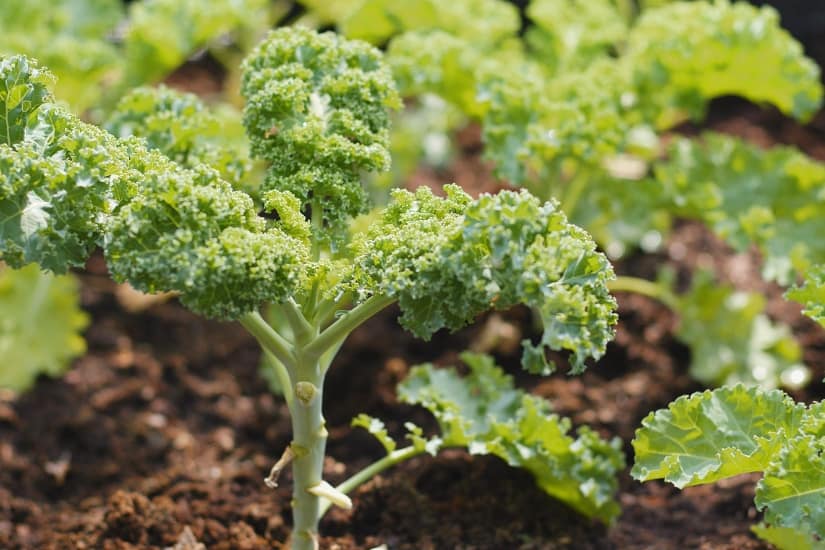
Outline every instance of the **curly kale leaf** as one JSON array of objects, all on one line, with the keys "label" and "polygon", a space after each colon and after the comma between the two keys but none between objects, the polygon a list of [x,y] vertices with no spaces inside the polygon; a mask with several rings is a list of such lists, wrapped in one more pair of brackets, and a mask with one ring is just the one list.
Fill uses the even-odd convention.
[{"label": "curly kale leaf", "polygon": [[267,0],[212,0],[205,2],[198,0],[144,0],[131,3],[128,14],[128,24],[123,38],[126,62],[126,83],[133,86],[158,80],[180,65],[191,55],[199,49],[209,46],[223,36],[242,29],[257,28],[268,19],[266,11]]},{"label": "curly kale leaf", "polygon": [[626,38],[628,27],[614,0],[532,0],[527,9],[527,15],[536,26],[528,31],[527,39],[541,57],[542,62],[554,67],[558,71],[572,70],[584,68],[598,58],[609,55],[610,51]]},{"label": "curly kale leaf", "polygon": [[634,69],[640,96],[658,101],[670,97],[673,101],[672,107],[686,110],[694,115],[702,115],[707,100],[721,95],[738,95],[754,101],[771,103],[787,114],[803,119],[810,117],[819,108],[823,93],[819,78],[819,69],[813,61],[805,57],[801,45],[780,26],[778,13],[768,5],[758,8],[745,3],[719,0],[713,2],[678,2],[645,11],[629,35],[626,54]]},{"label": "curly kale leaf", "polygon": [[259,217],[250,197],[221,180],[215,171],[205,167],[189,170],[181,169],[160,154],[146,155],[141,171],[144,178],[142,191],[110,220],[105,249],[111,270],[117,280],[127,280],[138,289],[149,292],[178,291],[184,304],[199,313],[216,318],[236,318],[257,308],[264,302],[281,302],[294,293],[301,277],[301,265],[307,260],[308,252],[303,242],[288,235],[278,227],[268,227],[264,219]]},{"label": "curly kale leaf", "polygon": [[545,356],[545,349],[570,350],[572,372],[581,372],[586,358],[602,356],[616,320],[615,303],[605,284],[614,275],[606,258],[595,250],[595,244],[583,230],[570,224],[553,202],[543,204],[527,193],[503,192],[494,196],[484,195],[474,201],[456,186],[446,186],[447,198],[436,197],[427,188],[415,192],[397,191],[380,224],[371,227],[356,260],[356,280],[362,292],[383,294],[397,299],[402,311],[400,323],[419,337],[426,338],[440,328],[458,329],[470,322],[479,314],[491,308],[505,309],[521,303],[533,307],[540,313],[545,331],[537,346],[525,340],[524,367],[533,372],[550,373],[554,367]]},{"label": "curly kale leaf", "polygon": [[457,446],[467,447],[471,454],[491,454],[530,472],[541,489],[587,516],[610,521],[618,515],[619,507],[614,498],[618,485],[616,474],[625,466],[619,438],[608,442],[586,427],[579,428],[576,437],[570,436],[570,421],[550,413],[548,402],[514,388],[512,377],[505,375],[489,356],[465,354],[461,357],[471,370],[468,376],[462,378],[452,369],[439,369],[429,364],[415,367],[399,387],[399,397],[404,402],[423,406],[434,415],[440,426],[442,447]]},{"label": "curly kale leaf", "polygon": [[796,434],[802,423],[805,412],[805,405],[797,404],[780,390],[766,390],[739,385],[680,397],[665,409],[650,413],[644,420],[633,441],[636,460],[630,475],[639,480],[663,479],[679,487],[709,483],[743,473],[764,471],[782,447],[785,438]]},{"label": "curly kale leaf", "polygon": [[79,112],[97,105],[106,80],[117,74],[118,53],[110,37],[114,32],[123,15],[122,3],[110,0],[4,0],[0,5],[0,55],[24,54],[36,59],[51,70],[57,77],[55,92],[58,98],[67,102]]},{"label": "curly kale leaf", "polygon": [[500,0],[455,0],[451,2],[442,2],[435,0],[423,0],[413,3],[384,0],[365,0],[340,19],[340,29],[347,37],[366,40],[378,44],[395,34],[407,31],[440,29],[473,42],[479,46],[486,47],[516,34],[521,26],[517,9],[508,3]]},{"label": "curly kale leaf", "polygon": [[752,244],[757,245],[765,259],[763,271],[766,278],[776,280],[781,284],[790,284],[797,273],[805,273],[813,265],[825,262],[825,246],[818,237],[825,231],[825,214],[820,197],[825,196],[825,166],[788,147],[778,147],[765,151],[736,138],[708,133],[701,141],[679,139],[670,146],[668,160],[657,164],[653,169],[674,214],[702,220],[734,247],[743,250]]},{"label": "curly kale leaf", "polygon": [[526,57],[521,43],[516,40],[509,40],[499,43],[480,42],[436,28],[404,32],[392,40],[387,51],[387,60],[390,65],[401,92],[405,96],[414,96],[427,93],[436,94],[472,117],[481,118],[487,110],[489,99],[488,82],[493,81],[514,81],[518,82],[543,81],[546,76],[539,64]]},{"label": "curly kale leaf", "polygon": [[808,316],[821,325],[825,326],[825,266],[819,265],[808,271],[804,285],[792,288],[786,292],[786,297],[804,305],[803,313]]},{"label": "curly kale leaf", "polygon": [[490,100],[483,122],[485,155],[496,163],[496,172],[517,186],[537,182],[541,185],[561,179],[581,164],[600,168],[604,160],[620,152],[646,153],[656,142],[656,137],[649,125],[642,117],[632,91],[632,83],[626,70],[620,64],[600,59],[584,70],[562,74],[549,81],[532,78],[494,79],[485,84]]},{"label": "curly kale leaf", "polygon": [[825,510],[821,504],[825,495],[825,468],[822,463],[825,458],[825,438],[808,435],[801,435],[793,438],[785,444],[776,458],[765,471],[765,475],[758,483],[755,498],[756,508],[765,510],[765,521],[772,525],[793,528],[803,532],[812,532],[821,536],[825,534]]},{"label": "curly kale leaf", "polygon": [[363,172],[384,171],[389,168],[389,109],[399,107],[400,103],[389,71],[384,65],[379,51],[363,42],[345,40],[332,33],[318,34],[313,31],[296,27],[274,30],[245,60],[243,66],[242,93],[247,101],[244,112],[244,123],[251,142],[252,155],[269,161],[269,168],[263,191],[274,189],[288,191],[300,199],[303,207],[322,219],[327,230],[318,232],[317,238],[334,242],[343,238],[348,219],[366,211],[368,200],[360,179]]},{"label": "curly kale leaf", "polygon": [[36,114],[40,106],[53,100],[50,89],[54,82],[54,77],[49,71],[38,67],[37,63],[22,55],[16,55],[7,57],[0,56],[0,140],[7,145],[13,145],[23,140],[26,126]]},{"label": "curly kale leaf", "polygon": [[[269,201],[290,224],[269,223],[259,216],[251,198],[222,180],[216,171],[201,164],[188,170],[135,138],[119,139],[98,128],[81,122],[52,104],[42,104],[35,113],[6,118],[14,122],[13,133],[22,137],[12,146],[0,143],[0,241],[3,260],[15,267],[34,261],[48,271],[63,272],[70,266],[82,264],[95,246],[103,245],[113,277],[145,291],[178,291],[189,308],[211,317],[233,318],[253,310],[265,301],[278,302],[293,293],[302,276],[308,252],[302,233],[295,238],[284,232],[300,228],[296,221],[298,202],[285,196]],[[3,97],[6,112],[13,112],[21,97],[38,96],[39,73],[28,71],[23,78],[6,76],[19,74],[22,62],[1,64],[3,80],[16,82]]]},{"label": "curly kale leaf", "polygon": [[805,544],[798,547],[820,547],[810,535],[822,538],[825,533],[825,517],[821,504],[825,488],[825,470],[821,464],[825,447],[825,402],[816,402],[807,407],[794,401],[781,391],[749,388],[738,385],[681,397],[664,409],[650,414],[643,422],[633,442],[636,458],[630,475],[641,480],[663,478],[679,487],[708,483],[748,472],[763,472],[764,476],[757,484],[755,502],[758,509],[765,510],[765,523],[756,530],[770,540],[785,541],[793,540],[783,528],[793,530]]},{"label": "curly kale leaf", "polygon": [[59,273],[84,262],[93,248],[101,244],[106,216],[135,190],[139,177],[131,167],[132,148],[137,145],[130,141],[121,143],[104,131],[80,121],[49,102],[51,98],[45,88],[45,75],[23,56],[0,60],[0,80],[6,83],[5,92],[0,94],[0,108],[5,114],[7,143],[0,144],[0,257],[15,268],[35,261],[45,269]]},{"label": "curly kale leaf", "polygon": [[239,187],[250,170],[250,164],[246,158],[245,144],[234,144],[226,138],[233,133],[226,128],[231,121],[220,118],[195,95],[181,92],[162,86],[154,88],[144,87],[134,89],[120,100],[114,112],[105,124],[106,130],[119,137],[134,136],[144,138],[150,148],[159,150],[176,163],[189,168],[204,164],[218,170],[222,178]]},{"label": "curly kale leaf", "polygon": [[771,321],[764,313],[766,299],[758,293],[737,292],[730,286],[718,284],[707,272],[701,272],[695,276],[689,291],[677,297],[677,310],[681,319],[675,335],[691,347],[690,375],[704,384],[717,386],[736,383],[757,384],[766,389],[781,386],[792,388],[802,387],[810,378],[810,371],[801,363],[802,351],[788,325]]}]

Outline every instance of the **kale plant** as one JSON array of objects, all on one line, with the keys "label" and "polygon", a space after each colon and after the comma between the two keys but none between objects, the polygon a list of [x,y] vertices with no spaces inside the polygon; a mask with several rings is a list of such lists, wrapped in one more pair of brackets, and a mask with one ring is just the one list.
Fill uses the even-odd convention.
[{"label": "kale plant", "polygon": [[[388,169],[389,112],[401,103],[380,52],[367,44],[294,27],[272,32],[244,61],[241,91],[246,101],[243,119],[252,155],[267,165],[255,199],[225,177],[248,178],[253,173],[237,169],[213,142],[187,130],[174,113],[197,113],[185,97],[163,89],[129,96],[109,124],[122,138],[77,119],[53,102],[50,73],[22,55],[0,59],[0,210],[0,253],[12,268],[33,263],[58,274],[83,263],[95,247],[102,247],[113,277],[146,292],[176,292],[185,306],[205,317],[240,321],[269,355],[292,417],[293,439],[267,480],[274,485],[278,472],[291,462],[293,477],[293,549],[316,548],[319,517],[329,504],[351,505],[346,493],[362,478],[336,489],[322,479],[327,434],[322,410],[325,376],[342,342],[356,328],[392,303],[401,308],[400,324],[424,340],[441,328],[459,329],[484,311],[527,304],[540,314],[544,331],[537,341],[525,340],[522,364],[530,372],[547,375],[555,369],[545,352],[567,350],[572,373],[582,372],[586,359],[602,356],[616,320],[615,303],[606,286],[614,272],[586,232],[569,223],[554,201],[543,203],[524,190],[473,199],[456,186],[446,186],[442,198],[425,189],[393,192],[391,202],[363,229],[352,221],[370,209],[361,175]],[[419,372],[406,387],[406,399],[431,406],[442,425],[444,443],[492,453],[533,472],[539,485],[584,513],[609,520],[615,516],[613,475],[623,462],[619,450],[584,429],[573,439],[567,421],[548,415],[546,405],[506,388],[506,380],[493,366],[479,359],[469,359],[475,374],[466,382],[447,374]],[[277,322],[268,323],[259,311],[265,304]],[[414,446],[422,441],[420,431],[410,428]],[[445,395],[445,379],[456,389]]]}]

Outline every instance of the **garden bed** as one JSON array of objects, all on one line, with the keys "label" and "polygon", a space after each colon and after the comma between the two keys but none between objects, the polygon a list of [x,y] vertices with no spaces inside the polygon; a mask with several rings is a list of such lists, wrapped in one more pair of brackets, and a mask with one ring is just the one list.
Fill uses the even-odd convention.
[{"label": "garden bed", "polygon": [[[41,379],[29,393],[0,401],[0,548],[195,549],[187,540],[196,540],[210,549],[257,549],[282,543],[288,537],[290,480],[286,474],[278,490],[268,490],[261,480],[290,439],[287,409],[259,377],[257,345],[237,324],[203,321],[172,301],[135,314],[123,312],[100,256],[93,258],[82,275],[84,307],[94,319],[86,334],[90,350],[62,379]],[[536,488],[528,473],[510,468],[498,459],[449,450],[434,458],[418,458],[385,473],[356,491],[352,512],[334,510],[323,522],[323,548],[369,548],[383,544],[393,549],[460,548],[680,548],[733,549],[768,548],[748,531],[759,517],[753,505],[754,475],[681,491],[659,482],[639,484],[623,473],[619,498],[623,513],[611,528],[582,518]],[[605,358],[580,377],[533,378],[517,369],[518,356],[505,348],[502,361],[521,384],[550,400],[557,411],[608,436],[621,436],[630,462],[630,440],[644,415],[699,387],[686,374],[690,352],[671,336],[676,319],[664,306],[643,296],[619,295],[621,323]],[[385,420],[392,435],[403,435],[402,423],[412,416],[422,426],[435,427],[427,413],[396,402],[395,386],[414,362],[456,363],[458,352],[477,343],[488,318],[457,334],[438,333],[430,343],[419,342],[395,324],[396,310],[388,310],[351,335],[332,371],[326,413],[331,438],[325,476],[336,483],[382,455],[381,447],[364,432],[348,428],[351,418],[362,411]],[[696,267],[710,267],[740,289],[764,291],[770,298],[768,312],[793,326],[819,381],[825,364],[825,340],[821,330],[781,297],[781,290],[760,280],[756,254],[735,254],[699,224],[682,222],[657,256],[634,256],[617,265],[617,272],[650,277],[663,260],[685,276]],[[736,101],[718,104],[709,125],[760,140],[794,141],[813,155],[822,156],[816,122],[805,129]],[[474,153],[475,131],[464,132],[465,153],[446,174],[417,173],[414,182],[434,184],[451,176],[472,191],[496,187]],[[501,316],[520,331],[530,332],[529,311],[516,309]],[[795,397],[808,400],[823,397],[823,385],[817,382]]]}]

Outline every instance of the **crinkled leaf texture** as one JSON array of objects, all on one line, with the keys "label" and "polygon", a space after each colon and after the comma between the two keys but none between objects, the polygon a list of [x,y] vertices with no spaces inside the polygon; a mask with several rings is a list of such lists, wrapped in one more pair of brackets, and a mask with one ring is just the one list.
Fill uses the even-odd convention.
[{"label": "crinkled leaf texture", "polygon": [[757,484],[755,503],[758,509],[765,510],[765,525],[759,528],[768,540],[790,541],[795,531],[814,548],[820,548],[825,537],[825,467],[822,460],[825,447],[825,402],[816,402],[807,407],[794,401],[780,390],[766,390],[738,385],[680,397],[666,409],[651,413],[643,422],[633,442],[636,455],[631,475],[641,481],[662,478],[679,487],[708,483],[747,472],[763,472],[764,476]]},{"label": "crinkled leaf texture", "polygon": [[758,482],[755,499],[758,509],[765,509],[765,521],[770,524],[794,528],[823,535],[825,534],[825,456],[825,438],[808,435],[800,435],[786,442],[776,458],[765,471],[765,476]]},{"label": "crinkled leaf texture", "polygon": [[34,117],[39,107],[44,103],[52,101],[50,88],[54,82],[54,77],[48,70],[38,67],[37,63],[21,55],[0,57],[0,111],[0,144],[13,145],[23,140],[25,128],[30,120]]},{"label": "crinkled leaf texture", "polygon": [[0,141],[0,258],[14,268],[33,261],[50,271],[62,273],[72,266],[83,265],[93,247],[100,245],[107,215],[137,187],[140,177],[134,169],[132,157],[139,145],[131,140],[120,142],[101,129],[81,122],[53,104],[45,86],[48,80],[34,62],[21,56],[0,59],[0,81],[5,82],[4,90],[0,88],[0,112],[6,112],[5,142]]},{"label": "crinkled leaf texture", "polygon": [[[283,231],[284,224],[262,219],[249,196],[232,188],[216,171],[201,164],[188,170],[134,138],[118,139],[98,128],[82,122],[47,102],[30,115],[15,118],[15,129],[24,124],[22,139],[10,146],[0,142],[0,248],[2,259],[14,267],[33,262],[50,271],[63,272],[70,266],[82,264],[95,246],[103,245],[112,275],[144,291],[178,291],[184,303],[206,316],[232,319],[257,308],[264,302],[279,302],[293,294],[301,279],[308,254],[306,242]],[[299,203],[284,196],[272,201],[273,207],[297,210]],[[4,81],[21,66],[19,62],[0,64]],[[7,93],[0,98],[0,106],[9,106],[16,97]],[[25,75],[37,83],[38,74],[31,70]],[[28,90],[24,82],[13,89]],[[284,210],[283,219],[295,219]]]},{"label": "crinkled leaf texture", "polygon": [[680,397],[665,409],[650,413],[644,420],[633,441],[636,459],[631,473],[635,478],[643,481],[662,478],[680,488],[712,482],[743,473],[764,471],[782,447],[784,439],[799,431],[805,409],[779,390],[762,390],[758,388],[737,385]]},{"label": "crinkled leaf texture", "polygon": [[222,178],[238,188],[251,168],[247,156],[245,140],[232,138],[244,134],[239,119],[231,120],[231,111],[224,109],[222,117],[204,104],[202,100],[193,94],[180,92],[162,85],[154,88],[148,87],[136,88],[120,99],[116,108],[104,126],[110,133],[122,138],[133,136],[145,139],[149,148],[156,149],[182,166],[192,168],[204,164],[218,170]]},{"label": "crinkled leaf texture", "polygon": [[512,378],[506,375],[486,356],[465,354],[461,357],[471,370],[467,377],[460,377],[454,369],[440,369],[430,365],[422,365],[414,368],[407,379],[399,385],[399,397],[404,402],[423,406],[435,416],[441,430],[442,446],[465,446],[473,454],[491,454],[504,460],[509,464],[529,471],[540,488],[583,514],[609,522],[619,514],[619,508],[614,498],[618,485],[616,474],[625,466],[620,442],[617,437],[608,443],[587,427],[579,428],[575,437],[569,434],[570,421],[550,413],[548,402],[514,388]]},{"label": "crinkled leaf texture", "polygon": [[250,197],[221,180],[215,171],[202,166],[195,170],[182,169],[158,153],[146,156],[146,163],[140,169],[144,179],[140,193],[125,205],[109,223],[105,250],[112,274],[119,280],[127,280],[140,290],[151,292],[175,290],[182,293],[181,300],[190,308],[209,317],[236,318],[257,308],[264,302],[281,302],[295,293],[302,276],[302,265],[309,258],[306,244],[260,218]]},{"label": "crinkled leaf texture", "polygon": [[788,325],[771,321],[764,313],[766,299],[760,294],[735,291],[731,286],[718,284],[707,271],[695,274],[690,290],[678,297],[679,325],[675,335],[691,347],[690,375],[706,385],[718,386],[737,383],[756,384],[767,389],[778,387],[799,388],[810,380],[810,371],[801,363],[802,352]]},{"label": "crinkled leaf texture", "polygon": [[502,192],[494,196],[484,194],[474,201],[456,185],[445,186],[446,198],[437,197],[428,189],[422,188],[413,193],[397,190],[381,221],[370,228],[357,254],[354,284],[363,293],[383,294],[397,299],[402,311],[400,323],[419,337],[426,338],[440,328],[459,329],[490,308],[505,309],[520,303],[533,307],[541,314],[545,330],[537,346],[525,340],[524,366],[532,372],[548,374],[554,368],[545,355],[546,349],[571,351],[571,372],[581,372],[588,357],[598,358],[603,354],[616,322],[615,303],[605,284],[614,276],[610,264],[583,230],[569,223],[554,202],[543,203],[526,192]]},{"label": "crinkled leaf texture", "polygon": [[64,371],[71,360],[85,351],[86,345],[81,333],[88,323],[88,316],[79,307],[78,281],[71,275],[54,276],[43,272],[34,264],[18,270],[0,267],[0,372],[0,386],[23,392],[32,385],[39,374],[57,375]]},{"label": "crinkled leaf texture", "polygon": [[801,45],[780,26],[778,13],[771,7],[758,8],[743,2],[717,0],[713,2],[677,2],[644,12],[630,34],[627,46],[627,57],[632,61],[640,93],[674,97],[676,106],[698,114],[704,110],[704,104],[708,99],[724,95],[738,95],[754,101],[771,103],[787,114],[803,119],[811,116],[819,108],[823,93],[817,65],[805,56]]},{"label": "crinkled leaf texture", "polygon": [[308,29],[289,27],[274,31],[252,51],[243,64],[242,93],[246,100],[243,121],[250,139],[252,155],[269,161],[269,168],[263,190],[277,189],[290,192],[299,198],[304,209],[311,210],[325,222],[326,229],[316,235],[320,239],[341,240],[346,232],[346,223],[350,218],[366,211],[369,201],[360,180],[363,172],[388,170],[389,166],[389,108],[398,108],[400,103],[391,75],[378,50],[363,42],[344,39],[332,33],[319,34]]},{"label": "crinkled leaf texture", "polygon": [[673,213],[703,221],[725,240],[740,250],[756,243],[764,257],[763,273],[767,278],[785,285],[793,282],[796,274],[806,272],[813,265],[825,262],[825,246],[819,236],[825,232],[825,209],[821,198],[825,195],[825,165],[809,158],[793,148],[777,147],[766,151],[736,138],[715,134],[707,134],[699,141],[683,139],[675,141],[669,149],[668,160],[655,165],[656,178],[661,184]]},{"label": "crinkled leaf texture", "polygon": [[801,286],[795,287],[787,291],[785,296],[790,299],[798,302],[804,305],[803,313],[808,316],[821,325],[825,326],[825,265],[818,265],[808,272],[804,284]]},{"label": "crinkled leaf texture", "polygon": [[117,73],[118,52],[111,38],[123,16],[123,3],[110,0],[4,0],[0,5],[0,55],[26,54],[46,66],[57,76],[55,91],[60,100],[68,102],[78,113],[96,105],[101,97],[104,82],[113,78]]}]

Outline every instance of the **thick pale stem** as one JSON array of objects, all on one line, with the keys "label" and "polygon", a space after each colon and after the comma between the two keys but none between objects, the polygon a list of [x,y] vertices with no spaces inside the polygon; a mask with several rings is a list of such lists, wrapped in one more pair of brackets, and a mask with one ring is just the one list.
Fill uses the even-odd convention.
[{"label": "thick pale stem", "polygon": [[302,369],[299,375],[300,381],[295,385],[292,411],[293,440],[291,447],[294,455],[293,462],[293,532],[291,542],[291,550],[312,550],[317,548],[318,528],[320,514],[321,498],[309,490],[321,484],[327,433],[322,412],[322,376],[316,364],[307,369]]}]

